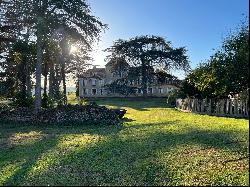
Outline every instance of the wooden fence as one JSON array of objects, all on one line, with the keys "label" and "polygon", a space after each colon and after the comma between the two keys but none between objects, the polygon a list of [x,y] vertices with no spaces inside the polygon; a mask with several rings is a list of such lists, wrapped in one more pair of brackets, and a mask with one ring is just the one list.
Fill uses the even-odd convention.
[{"label": "wooden fence", "polygon": [[188,99],[177,99],[176,102],[176,108],[183,111],[187,111],[196,113],[212,115],[220,116],[239,117],[244,117],[248,118],[249,116],[249,99],[244,100],[236,99],[192,99],[186,98]]}]

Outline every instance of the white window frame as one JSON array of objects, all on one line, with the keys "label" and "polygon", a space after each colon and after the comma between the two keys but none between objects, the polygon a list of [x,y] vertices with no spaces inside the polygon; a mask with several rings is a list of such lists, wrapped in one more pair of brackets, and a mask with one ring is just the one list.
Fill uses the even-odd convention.
[{"label": "white window frame", "polygon": [[[148,88],[147,89],[147,93],[149,94],[153,94],[153,89],[154,88],[150,87]],[[148,91],[151,89],[151,92]]]},{"label": "white window frame", "polygon": [[163,88],[158,88],[159,93],[162,94],[163,92]]},{"label": "white window frame", "polygon": [[97,79],[91,79],[92,81],[92,86],[96,86],[97,84]]}]

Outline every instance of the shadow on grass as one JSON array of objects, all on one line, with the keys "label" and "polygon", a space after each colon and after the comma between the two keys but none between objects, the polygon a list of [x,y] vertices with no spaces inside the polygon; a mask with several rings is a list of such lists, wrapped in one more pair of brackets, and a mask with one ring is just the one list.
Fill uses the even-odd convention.
[{"label": "shadow on grass", "polygon": [[[160,127],[174,125],[179,121],[172,121],[168,123],[160,123],[137,125],[130,125],[122,127],[106,126],[108,127],[75,127],[73,126],[52,128],[35,126],[26,128],[17,129],[9,129],[10,134],[17,132],[24,132],[40,130],[44,133],[53,135],[78,134],[87,133],[101,135],[106,137],[105,141],[101,141],[88,147],[81,148],[57,158],[60,166],[56,165],[51,165],[49,169],[45,171],[46,181],[38,176],[34,180],[42,184],[59,185],[57,184],[70,185],[163,185],[175,185],[183,179],[170,167],[173,163],[170,161],[164,164],[158,161],[157,153],[162,152],[166,154],[174,154],[173,152],[178,146],[193,145],[200,145],[206,149],[213,148],[221,150],[228,150],[232,153],[236,152],[242,154],[247,154],[248,148],[236,138],[239,132],[229,131],[202,130],[193,128],[183,132],[163,132]],[[18,151],[25,151],[17,158],[27,160],[13,175],[4,182],[4,185],[18,185],[23,184],[29,172],[40,157],[49,150],[54,149],[58,143],[58,136],[52,136],[48,139],[38,141],[31,145],[20,147],[0,154],[2,161],[7,162],[14,161],[15,157],[8,157],[8,154],[18,155]],[[138,130],[138,134],[134,134],[134,129]],[[60,177],[66,178],[66,180],[60,179]]]},{"label": "shadow on grass", "polygon": [[171,106],[167,104],[167,99],[165,98],[91,98],[90,101],[93,101],[100,105],[113,106],[118,108],[127,107],[140,111],[148,111],[147,107],[148,108],[164,108],[171,107]]},{"label": "shadow on grass", "polygon": [[199,112],[184,110],[182,110],[175,107],[174,110],[179,112],[190,113],[199,115],[210,116],[218,117],[222,117],[230,119],[245,119],[249,120],[249,117],[247,116],[231,116],[228,114],[224,114],[208,113]]},{"label": "shadow on grass", "polygon": [[33,169],[34,164],[40,159],[42,155],[47,153],[47,152],[55,147],[58,143],[57,141],[50,139],[43,139],[28,145],[22,145],[9,147],[5,147],[4,151],[5,152],[0,154],[1,158],[1,166],[4,166],[4,164],[12,163],[22,163],[18,168],[18,169],[13,172],[13,174],[4,181],[3,185],[22,185],[25,181],[27,178],[28,173]]},{"label": "shadow on grass", "polygon": [[137,121],[126,117],[123,117],[122,120],[123,124],[125,122],[130,122]]}]

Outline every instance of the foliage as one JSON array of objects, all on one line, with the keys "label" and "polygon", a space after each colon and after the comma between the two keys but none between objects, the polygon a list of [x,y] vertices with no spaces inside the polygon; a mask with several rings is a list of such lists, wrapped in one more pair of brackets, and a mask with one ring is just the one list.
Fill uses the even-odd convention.
[{"label": "foliage", "polygon": [[13,109],[14,108],[13,105],[12,105],[8,103],[6,103],[0,102],[0,116]]},{"label": "foliage", "polygon": [[14,94],[13,105],[13,106],[18,107],[29,107],[33,106],[34,100],[35,99],[31,96],[27,96],[29,95],[22,93],[24,92],[18,92]]},{"label": "foliage", "polygon": [[54,108],[58,105],[62,105],[62,100],[61,102],[62,98],[62,94],[60,94],[57,98],[51,97],[48,95],[44,93],[42,99],[42,108]]},{"label": "foliage", "polygon": [[118,57],[111,57],[108,63],[106,64],[111,66],[111,71],[115,76],[120,77],[120,78],[125,76],[129,70],[129,65],[124,58]]},{"label": "foliage", "polygon": [[188,70],[189,66],[186,54],[186,50],[184,47],[176,48],[171,47],[171,43],[164,40],[164,38],[157,36],[151,36],[145,35],[147,36],[138,36],[134,38],[128,40],[124,40],[118,39],[120,40],[115,41],[113,45],[105,50],[106,51],[112,53],[107,58],[109,59],[120,58],[124,59],[130,66],[135,67],[140,67],[142,80],[142,85],[143,95],[146,96],[148,92],[146,91],[147,85],[150,81],[150,77],[152,77],[151,70],[154,66],[160,68],[167,70],[174,69],[179,69]]},{"label": "foliage", "polygon": [[165,83],[166,79],[173,80],[178,80],[178,78],[177,77],[170,74],[164,71],[160,70],[160,71],[155,72],[155,76],[157,77],[157,81],[160,83]]},{"label": "foliage", "polygon": [[[88,55],[91,49],[91,46],[94,41],[98,40],[100,32],[108,27],[100,21],[100,20],[91,14],[90,7],[85,0],[66,0],[60,1],[48,0],[44,1],[38,0],[32,0],[28,1],[24,0],[12,0],[8,1],[0,1],[1,5],[0,12],[1,19],[5,25],[0,24],[1,31],[9,25],[15,25],[14,34],[10,33],[11,29],[7,30],[4,36],[12,36],[19,42],[24,42],[27,44],[33,43],[36,45],[35,72],[26,72],[27,68],[31,68],[28,64],[30,57],[26,54],[27,50],[20,52],[19,57],[21,66],[25,73],[22,74],[22,90],[25,90],[25,77],[35,73],[36,83],[35,104],[38,109],[41,105],[41,75],[43,74],[45,77],[44,91],[46,92],[47,80],[47,76],[50,75],[51,79],[50,93],[54,90],[58,90],[59,85],[62,81],[64,93],[64,98],[66,98],[66,75],[76,74],[81,71],[86,63],[90,59]],[[73,44],[78,45],[78,53],[70,54],[70,46]],[[12,46],[11,42],[6,51],[5,62],[10,56],[10,51]],[[15,73],[19,74],[21,71],[15,69]],[[0,47],[0,55],[2,51],[2,47]],[[53,85],[57,88],[52,89]]]},{"label": "foliage", "polygon": [[84,105],[89,104],[90,101],[86,98],[79,98],[78,103],[80,105]]},{"label": "foliage", "polygon": [[245,91],[249,89],[249,26],[245,22],[236,33],[231,33],[228,37],[224,39],[221,49],[216,52],[207,62],[202,64],[191,72],[187,77],[185,83],[185,87],[181,90],[190,96],[209,97],[226,97],[230,95],[238,94]]},{"label": "foliage", "polygon": [[171,106],[175,106],[176,104],[176,99],[181,97],[179,97],[179,93],[178,90],[173,90],[175,91],[171,91],[168,93],[167,100],[167,104],[169,104]]},{"label": "foliage", "polygon": [[124,78],[120,79],[118,79],[109,84],[107,84],[105,85],[105,89],[110,93],[116,93],[126,96],[133,94],[135,94],[137,88],[132,86],[128,86],[129,84],[129,80]]}]

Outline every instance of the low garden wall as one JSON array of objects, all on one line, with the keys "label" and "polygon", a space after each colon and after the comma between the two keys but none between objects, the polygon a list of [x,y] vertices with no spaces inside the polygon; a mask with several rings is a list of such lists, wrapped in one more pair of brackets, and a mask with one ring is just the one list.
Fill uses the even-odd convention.
[{"label": "low garden wall", "polygon": [[187,98],[185,99],[176,99],[176,108],[182,111],[192,112],[196,113],[212,115],[220,116],[239,117],[244,117],[248,118],[249,116],[249,99],[242,100],[238,99],[207,99],[209,98],[203,99],[195,99]]},{"label": "low garden wall", "polygon": [[11,109],[11,108],[2,106],[0,112],[0,119],[3,119],[9,121],[19,122],[40,123],[59,124],[57,123],[76,124],[84,124],[107,125],[117,125],[121,124],[121,119],[126,112],[126,110],[114,109],[110,109],[104,106],[100,106],[95,104],[90,104],[88,105],[68,105],[57,107],[58,108],[46,109],[42,108],[38,110],[32,108],[20,107]]}]

